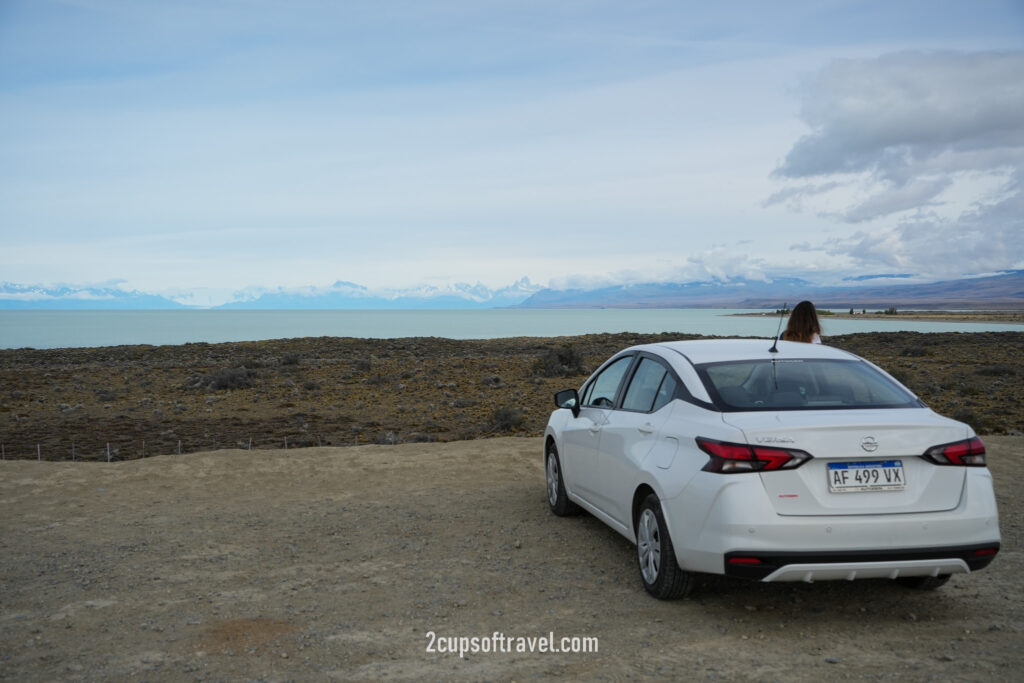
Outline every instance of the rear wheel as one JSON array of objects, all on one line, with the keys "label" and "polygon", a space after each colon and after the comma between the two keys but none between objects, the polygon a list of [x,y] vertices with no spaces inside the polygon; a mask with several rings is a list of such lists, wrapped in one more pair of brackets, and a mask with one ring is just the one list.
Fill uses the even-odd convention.
[{"label": "rear wheel", "polygon": [[656,495],[651,494],[642,503],[639,512],[636,531],[638,564],[643,585],[650,594],[659,599],[668,600],[682,598],[692,590],[694,578],[692,573],[682,570],[678,565],[659,501]]},{"label": "rear wheel", "polygon": [[575,515],[581,513],[581,508],[569,499],[565,490],[561,467],[556,446],[552,442],[547,446],[545,467],[546,475],[546,484],[549,506],[553,513],[559,516],[566,516]]},{"label": "rear wheel", "polygon": [[935,576],[922,576],[900,577],[895,580],[898,584],[905,587],[920,590],[933,590],[946,584],[952,575],[946,574]]}]

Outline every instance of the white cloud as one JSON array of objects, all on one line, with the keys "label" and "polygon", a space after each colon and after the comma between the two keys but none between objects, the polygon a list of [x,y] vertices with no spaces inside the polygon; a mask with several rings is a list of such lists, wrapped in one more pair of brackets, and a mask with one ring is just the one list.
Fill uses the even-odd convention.
[{"label": "white cloud", "polygon": [[967,170],[966,164],[977,165],[976,152],[987,150],[1002,150],[1024,146],[1024,52],[957,53],[953,52],[909,52],[886,55],[872,60],[841,60],[832,63],[804,84],[801,117],[812,129],[793,146],[777,173],[786,178],[803,178],[841,173],[870,172],[898,185],[914,177],[917,166],[942,154],[950,154],[947,170]]},{"label": "white cloud", "polygon": [[867,197],[866,199],[844,211],[840,217],[847,222],[855,223],[868,221],[902,211],[916,210],[935,205],[936,197],[953,184],[953,178],[917,178],[904,184],[881,189]]},{"label": "white cloud", "polygon": [[849,259],[854,266],[874,268],[881,265],[943,276],[1018,267],[1024,262],[1022,195],[1024,188],[1024,61],[1024,52],[903,52],[870,59],[835,61],[804,83],[801,117],[812,129],[795,143],[773,175],[789,183],[767,200],[766,205],[784,203],[790,210],[812,210],[837,222],[865,224],[857,233],[793,247],[799,251],[815,250]]}]

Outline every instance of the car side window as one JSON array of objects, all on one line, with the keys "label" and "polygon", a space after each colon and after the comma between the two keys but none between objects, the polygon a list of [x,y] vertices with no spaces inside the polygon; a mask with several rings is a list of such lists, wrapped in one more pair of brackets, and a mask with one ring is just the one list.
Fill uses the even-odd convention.
[{"label": "car side window", "polygon": [[676,395],[678,383],[672,374],[666,373],[664,378],[655,398],[654,404],[652,408],[652,412],[656,411],[671,401]]},{"label": "car side window", "polygon": [[633,356],[624,356],[607,367],[599,374],[585,391],[583,402],[584,405],[606,408],[613,407],[618,388],[633,359]]},{"label": "car side window", "polygon": [[645,357],[640,362],[627,390],[623,403],[623,409],[641,412],[651,412],[657,410],[669,402],[674,395],[677,384],[675,379],[660,362]]}]

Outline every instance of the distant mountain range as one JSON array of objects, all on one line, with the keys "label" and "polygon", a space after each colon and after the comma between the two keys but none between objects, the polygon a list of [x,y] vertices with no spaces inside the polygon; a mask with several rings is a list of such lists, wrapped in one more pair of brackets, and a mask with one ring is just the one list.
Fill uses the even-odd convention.
[{"label": "distant mountain range", "polygon": [[314,287],[250,292],[231,302],[215,307],[219,309],[354,309],[358,310],[379,309],[469,309],[510,307],[519,304],[541,289],[539,285],[532,284],[527,277],[495,291],[480,284],[473,285],[458,283],[442,288],[430,286],[402,290],[374,291],[355,283],[339,281],[325,288]]},{"label": "distant mountain range", "polygon": [[[524,278],[504,288],[491,289],[482,285],[456,284],[445,287],[428,286],[399,290],[373,290],[351,282],[339,281],[325,287],[250,289],[236,293],[232,301],[212,308],[221,309],[347,309],[351,310],[390,309],[581,308],[776,308],[808,298],[821,308],[852,308],[981,309],[1024,309],[1024,269],[988,276],[927,283],[860,284],[827,287],[791,277],[767,281],[737,279],[705,282],[628,284],[588,290],[580,289],[555,290],[541,287]],[[109,310],[198,308],[169,297],[106,285],[93,287],[22,285],[0,281],[0,309],[104,309]]]},{"label": "distant mountain range", "polygon": [[351,282],[339,281],[325,287],[278,288],[271,290],[252,288],[235,293],[233,300],[225,304],[209,307],[192,306],[169,297],[123,289],[107,285],[97,287],[62,285],[52,287],[0,282],[0,309],[69,310],[176,309],[212,308],[217,309],[328,309],[470,309],[510,307],[520,303],[543,288],[525,277],[507,287],[491,289],[478,283],[474,285],[459,283],[443,287],[426,286],[397,290],[373,290]]},{"label": "distant mountain range", "polygon": [[701,308],[706,307],[775,308],[786,302],[793,303],[809,298],[820,308],[886,308],[890,306],[925,309],[978,309],[983,308],[1024,309],[1024,269],[991,276],[918,284],[860,285],[839,287],[824,287],[799,279],[777,279],[769,282],[739,279],[726,281],[678,283],[656,283],[623,285],[591,290],[542,290],[519,304],[524,308]]},{"label": "distant mountain range", "polygon": [[0,309],[13,310],[82,310],[87,309],[118,310],[139,309],[154,310],[188,308],[166,297],[108,286],[90,287],[79,287],[68,285],[49,287],[37,285],[23,285],[0,281]]}]

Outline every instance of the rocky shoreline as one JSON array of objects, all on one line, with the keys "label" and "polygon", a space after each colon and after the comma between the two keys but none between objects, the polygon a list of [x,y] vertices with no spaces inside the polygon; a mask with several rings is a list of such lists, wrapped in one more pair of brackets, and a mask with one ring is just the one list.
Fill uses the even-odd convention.
[{"label": "rocky shoreline", "polygon": [[[697,337],[691,335],[619,333],[571,337],[458,340],[439,338],[365,339],[325,337],[230,343],[0,351],[0,446],[4,458],[55,460],[124,460],[162,454],[236,448],[254,449],[467,440],[499,435],[540,436],[557,389],[578,386],[597,365],[617,350],[633,344]],[[897,377],[938,412],[969,422],[981,434],[1024,434],[1024,417],[1018,407],[1024,398],[1024,332],[960,333],[860,333],[825,340],[873,361]]]},{"label": "rocky shoreline", "polygon": [[[830,312],[818,311],[828,320],[856,319],[860,320],[869,319],[963,323],[964,322],[1024,325],[1024,311],[1018,310],[983,311],[907,310],[898,310],[893,313],[877,310],[862,309],[858,312],[854,309],[850,309],[853,313],[834,310]],[[777,316],[776,312],[767,311],[763,312],[731,314],[740,317],[768,317]]]}]

